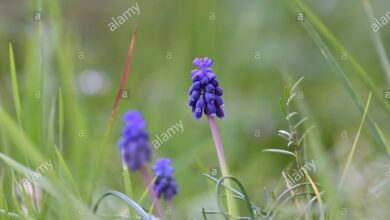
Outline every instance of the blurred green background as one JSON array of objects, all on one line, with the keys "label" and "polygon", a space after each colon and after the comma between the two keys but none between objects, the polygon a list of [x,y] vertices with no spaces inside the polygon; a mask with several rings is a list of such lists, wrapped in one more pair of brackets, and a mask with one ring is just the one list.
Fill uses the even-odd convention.
[{"label": "blurred green background", "polygon": [[[281,172],[291,160],[287,157],[260,152],[265,148],[284,148],[285,143],[277,134],[278,129],[285,129],[287,125],[280,112],[278,104],[285,84],[284,75],[296,79],[305,77],[300,89],[303,93],[303,100],[312,112],[311,118],[315,120],[323,132],[321,138],[335,166],[342,166],[359,124],[361,113],[357,110],[347,92],[331,69],[318,48],[304,30],[287,1],[262,0],[228,1],[205,0],[191,1],[167,0],[141,1],[58,1],[60,11],[54,11],[47,1],[20,1],[0,0],[0,99],[3,107],[14,115],[9,69],[8,43],[13,43],[23,110],[23,118],[28,135],[43,152],[46,146],[46,136],[48,117],[53,98],[58,96],[58,87],[62,88],[65,101],[65,134],[63,142],[64,155],[76,177],[76,182],[88,183],[84,180],[95,167],[97,151],[107,124],[126,56],[132,31],[137,23],[138,28],[131,68],[125,89],[129,89],[129,98],[121,100],[120,107],[110,141],[108,154],[109,162],[98,178],[96,196],[102,189],[114,189],[124,191],[120,158],[116,146],[122,125],[121,116],[128,109],[139,109],[147,121],[151,138],[165,131],[175,123],[182,121],[185,131],[177,134],[153,152],[155,157],[168,157],[172,159],[180,192],[173,201],[180,216],[187,219],[194,217],[200,219],[200,208],[216,209],[213,185],[201,174],[208,173],[210,168],[218,167],[218,161],[208,125],[205,119],[195,121],[187,104],[193,58],[208,56],[214,60],[213,68],[224,91],[225,119],[217,121],[228,165],[232,174],[240,179],[253,200],[260,204],[269,197],[268,193],[280,178]],[[312,9],[368,72],[370,77],[381,91],[389,88],[389,82],[379,60],[368,18],[362,3],[355,0],[306,1]],[[374,143],[368,132],[364,131],[358,163],[365,164],[374,161],[385,153],[384,149]],[[137,3],[140,9],[140,15],[135,15],[113,32],[107,27],[113,17],[118,16]],[[362,100],[366,100],[368,91],[350,67],[342,61],[342,54],[335,53]],[[389,130],[388,117],[373,101],[371,112],[384,130]],[[372,4],[375,15],[380,17],[390,10],[390,3],[385,0],[375,0]],[[380,30],[385,50],[390,51],[390,24]],[[131,174],[136,195],[140,196],[143,186],[138,173]],[[23,161],[23,155],[10,147],[7,152],[16,160]],[[33,21],[33,11],[42,11],[42,21]],[[71,139],[81,131],[86,135],[82,141]],[[340,136],[345,130],[347,137]],[[76,149],[80,153],[74,158]]]}]

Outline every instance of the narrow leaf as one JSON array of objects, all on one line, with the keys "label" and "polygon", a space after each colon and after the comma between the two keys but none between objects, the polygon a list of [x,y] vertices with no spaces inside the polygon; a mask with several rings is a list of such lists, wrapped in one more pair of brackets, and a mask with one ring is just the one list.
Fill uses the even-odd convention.
[{"label": "narrow leaf", "polygon": [[262,150],[262,152],[266,152],[275,153],[283,154],[291,156],[296,157],[296,154],[292,152],[286,150],[278,149],[264,149],[266,150]]}]

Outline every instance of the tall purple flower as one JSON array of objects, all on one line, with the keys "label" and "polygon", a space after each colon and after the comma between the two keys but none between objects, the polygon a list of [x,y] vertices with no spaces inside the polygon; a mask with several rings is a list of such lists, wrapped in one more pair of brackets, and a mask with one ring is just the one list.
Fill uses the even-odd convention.
[{"label": "tall purple flower", "polygon": [[173,176],[174,168],[170,166],[170,164],[171,160],[166,158],[159,158],[156,162],[152,169],[154,173],[157,177],[154,183],[153,188],[157,194],[159,198],[160,198],[163,194],[166,201],[170,201],[173,197],[178,191],[178,189],[175,178]]},{"label": "tall purple flower", "polygon": [[224,116],[223,102],[221,97],[223,93],[223,91],[220,87],[215,75],[210,67],[213,63],[213,61],[207,57],[202,58],[195,58],[192,63],[199,68],[191,71],[192,75],[192,85],[189,90],[190,97],[188,103],[191,108],[195,119],[201,118],[203,112],[208,116],[213,116],[215,115],[220,118],[223,118]]},{"label": "tall purple flower", "polygon": [[146,124],[140,112],[136,111],[128,111],[123,115],[124,125],[119,142],[118,143],[118,147],[121,152],[122,159],[127,165],[129,169],[134,171],[140,169],[151,159],[152,149],[149,143],[148,136],[146,129]]}]

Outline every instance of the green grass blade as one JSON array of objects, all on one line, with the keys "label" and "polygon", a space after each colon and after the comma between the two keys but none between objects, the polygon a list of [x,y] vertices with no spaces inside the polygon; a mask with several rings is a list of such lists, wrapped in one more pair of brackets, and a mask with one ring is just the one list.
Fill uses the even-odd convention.
[{"label": "green grass blade", "polygon": [[[326,60],[347,91],[351,97],[353,102],[361,113],[364,113],[364,107],[362,102],[345,73],[341,67],[337,62],[330,50],[317,32],[311,25],[310,21],[306,20],[302,22],[303,26],[310,36],[320,49]],[[374,138],[377,144],[383,146],[383,144],[380,138],[375,129],[373,121],[369,113],[367,117],[369,122],[368,126],[371,134]],[[292,4],[292,6],[296,11],[300,11],[299,10],[296,5]]]},{"label": "green grass blade", "polygon": [[80,193],[78,189],[77,185],[73,177],[72,173],[66,163],[61,153],[58,149],[54,144],[53,148],[57,158],[60,168],[62,171],[64,175],[66,182],[69,184],[71,191],[75,193],[76,195],[76,196],[80,197]]},{"label": "green grass blade", "polygon": [[12,85],[13,96],[16,114],[18,121],[20,127],[22,128],[22,112],[20,99],[19,92],[17,76],[16,70],[15,63],[13,48],[11,43],[9,43],[9,48],[10,66],[10,70]]},{"label": "green grass blade", "polygon": [[[374,42],[376,47],[377,52],[386,75],[388,83],[390,83],[390,64],[389,59],[384,46],[383,42],[379,33],[380,32],[375,32],[373,31],[372,33]],[[364,6],[368,17],[369,17],[370,21],[374,21],[375,17],[369,0],[362,0]]]},{"label": "green grass blade", "polygon": [[[126,195],[130,197],[130,198],[134,198],[133,196],[132,185],[130,173],[126,164],[127,163],[122,163],[122,170],[123,180],[124,182]],[[131,216],[131,209],[129,212],[129,216]]]},{"label": "green grass blade", "polygon": [[[308,20],[314,25],[323,36],[337,52],[341,54],[343,53],[347,53],[348,59],[345,61],[349,62],[352,67],[357,75],[362,81],[370,91],[372,91],[373,95],[387,113],[390,114],[390,104],[383,99],[382,93],[371,79],[369,75],[350,53],[341,44],[332,33],[322,22],[311,10],[311,9],[304,4],[301,0],[292,0],[293,4],[297,5],[299,12],[303,12]],[[304,24],[309,23],[305,21]]]},{"label": "green grass blade", "polygon": [[0,105],[0,123],[1,123],[3,127],[3,131],[7,134],[8,137],[14,144],[19,150],[20,152],[24,152],[25,154],[29,155],[29,159],[33,162],[33,165],[37,165],[44,161],[43,157],[40,153],[35,147],[31,141],[27,138],[22,130],[20,130],[18,126],[4,110]]},{"label": "green grass blade", "polygon": [[380,136],[383,143],[386,149],[386,151],[389,157],[390,157],[390,145],[381,129],[380,128],[376,123],[375,126],[375,127],[377,131]]},{"label": "green grass blade", "polygon": [[4,214],[3,215],[0,211],[0,216],[2,220],[5,219],[5,220],[9,220],[10,218],[9,213],[8,215],[9,210],[8,205],[4,192],[4,172],[1,172],[0,181],[0,207],[4,210]]},{"label": "green grass blade", "polygon": [[[62,183],[59,179],[48,173],[47,175],[38,177],[35,181],[39,186],[41,188],[47,192],[66,206],[62,208],[67,208],[71,210],[83,210],[85,219],[100,219],[96,217],[98,216],[94,216],[91,210],[70,192]],[[23,165],[4,154],[0,152],[0,159],[4,161],[11,168],[16,170],[25,176],[28,176],[34,171],[29,168]],[[79,216],[78,213],[71,212],[69,216]]]},{"label": "green grass blade", "polygon": [[64,102],[63,97],[62,90],[63,89],[59,88],[59,93],[58,110],[58,145],[61,152],[63,151],[63,139],[64,121]]},{"label": "green grass blade", "polygon": [[366,106],[359,126],[358,131],[355,138],[349,154],[348,157],[345,168],[344,169],[339,186],[341,188],[345,180],[347,174],[350,168],[352,161],[360,135],[361,131],[367,116],[368,111],[371,101],[372,93],[370,93],[368,98]]},{"label": "green grass blade", "polygon": [[50,156],[52,155],[52,151],[51,149],[54,144],[55,128],[55,120],[56,103],[56,99],[54,96],[52,100],[51,107],[49,116],[48,131],[47,140],[45,140],[45,145],[46,157]]},{"label": "green grass blade", "polygon": [[148,186],[144,191],[141,196],[138,200],[139,201],[137,202],[141,204],[148,194],[150,189],[152,189],[153,185],[157,178],[157,176],[155,176],[152,180],[150,184]]},{"label": "green grass blade", "polygon": [[43,197],[42,203],[41,205],[41,209],[39,215],[39,219],[46,219],[46,215],[48,211],[49,203],[49,198],[50,198],[48,193],[45,193]]}]

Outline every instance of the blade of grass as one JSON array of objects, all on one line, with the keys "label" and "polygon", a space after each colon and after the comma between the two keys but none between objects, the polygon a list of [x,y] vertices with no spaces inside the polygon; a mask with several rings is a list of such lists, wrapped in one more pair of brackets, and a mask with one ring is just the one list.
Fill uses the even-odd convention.
[{"label": "blade of grass", "polygon": [[43,157],[33,144],[25,135],[23,131],[19,129],[19,127],[4,110],[0,105],[0,123],[2,124],[3,128],[3,129],[9,138],[19,150],[21,152],[25,152],[25,154],[30,156],[29,157],[30,161],[32,161],[34,166],[36,166],[42,162],[43,161],[44,161]]},{"label": "blade of grass", "polygon": [[[134,198],[133,195],[132,186],[131,177],[127,166],[126,163],[122,163],[122,170],[123,180],[124,182],[126,195],[130,197],[130,198]],[[130,209],[129,212],[129,216],[132,216],[132,213]]]},{"label": "blade of grass", "polygon": [[355,138],[349,154],[341,179],[339,186],[339,188],[341,188],[345,180],[347,174],[350,168],[352,162],[353,156],[355,152],[360,135],[361,131],[365,121],[366,121],[366,118],[371,101],[372,93],[370,92],[364,112],[359,126],[358,131]]},{"label": "blade of grass", "polygon": [[64,102],[63,97],[62,90],[63,89],[59,88],[59,92],[58,111],[58,144],[60,152],[63,152],[63,138],[64,120]]},{"label": "blade of grass", "polygon": [[[64,203],[69,208],[68,212],[71,210],[83,210],[84,214],[82,215],[87,219],[96,219],[97,217],[93,215],[92,211],[69,191],[56,176],[48,174],[45,176],[41,176],[35,180],[36,184],[41,188],[47,192],[59,201]],[[24,175],[24,176],[28,176],[34,171],[29,168],[23,165],[4,154],[0,152],[0,159],[4,161],[8,166]],[[77,215],[76,213],[72,212],[70,213],[73,217]]]},{"label": "blade of grass", "polygon": [[[5,194],[4,193],[4,172],[1,172],[0,181],[0,208],[1,206],[4,210],[4,218],[0,218],[3,219],[8,220],[10,219],[9,212],[8,204],[6,198]],[[0,214],[2,214],[1,211]]]},{"label": "blade of grass", "polygon": [[[354,88],[341,67],[337,62],[335,58],[332,54],[329,49],[316,31],[308,20],[304,20],[306,21],[302,22],[303,26],[313,40],[317,45],[321,51],[327,61],[334,72],[340,80],[350,96],[351,96],[352,100],[360,112],[363,113],[364,111],[364,107],[362,102]],[[367,117],[369,123],[368,125],[370,133],[373,137],[378,145],[384,147],[382,141],[381,141],[378,133],[376,132],[373,121],[369,113]],[[299,11],[297,5],[295,5],[293,0],[291,5],[298,13]]]},{"label": "blade of grass", "polygon": [[[67,153],[70,164],[75,167],[81,167],[85,166],[85,157],[88,153],[89,135],[89,130],[86,121],[85,113],[83,111],[83,103],[78,101],[77,89],[75,87],[75,66],[74,61],[76,56],[74,56],[75,46],[75,38],[72,32],[65,33],[61,12],[61,5],[59,1],[43,1],[43,10],[47,12],[46,15],[48,21],[50,22],[51,30],[48,34],[52,39],[52,45],[54,52],[54,58],[58,68],[59,78],[62,89],[64,108],[64,117],[66,120],[64,126],[67,130]],[[89,171],[86,169],[74,169],[74,175],[83,183],[82,188],[91,189],[89,182],[83,180],[89,179]],[[86,199],[88,190],[82,190],[83,195]]]},{"label": "blade of grass", "polygon": [[22,112],[20,99],[19,92],[17,76],[16,70],[15,63],[13,48],[11,43],[9,43],[9,48],[10,66],[10,70],[12,85],[13,96],[16,114],[17,118],[20,128],[22,128]]},{"label": "blade of grass", "polygon": [[44,151],[46,152],[45,156],[47,157],[51,157],[52,155],[52,151],[51,146],[55,145],[54,144],[55,122],[56,101],[56,99],[54,96],[52,99],[49,117],[48,124],[47,134],[47,138],[48,139],[44,140],[46,144],[45,149]]},{"label": "blade of grass", "polygon": [[48,193],[44,193],[43,199],[42,202],[40,211],[39,215],[39,219],[46,219],[46,216],[48,211],[49,203],[49,198],[50,198]]},{"label": "blade of grass", "polygon": [[98,164],[92,177],[92,182],[95,183],[98,176],[102,169],[106,163],[107,151],[110,149],[106,146],[109,139],[116,116],[118,109],[122,92],[126,84],[126,80],[128,75],[133,54],[136,36],[137,31],[137,27],[136,25],[132,35],[126,59],[124,68],[122,72],[121,79],[117,92],[114,102],[109,120],[106,128],[104,134],[102,143],[99,148],[98,157]]},{"label": "blade of grass", "polygon": [[77,185],[73,177],[72,173],[69,168],[64,159],[61,153],[58,149],[54,144],[53,148],[56,155],[59,166],[64,175],[66,182],[70,185],[71,191],[75,193],[76,196],[80,197],[80,193],[78,189]]},{"label": "blade of grass", "polygon": [[139,203],[141,204],[149,193],[149,190],[153,188],[152,187],[157,178],[157,176],[155,176],[147,187],[143,192],[141,196],[138,200],[138,204]]},{"label": "blade of grass", "polygon": [[324,214],[325,210],[324,209],[324,204],[322,199],[321,196],[320,192],[317,187],[315,183],[312,179],[308,173],[305,169],[302,169],[308,180],[309,181],[312,188],[318,200],[319,208],[320,206],[320,219],[323,220],[325,219],[325,215]]},{"label": "blade of grass", "polygon": [[[384,46],[383,42],[379,33],[380,32],[376,32],[372,31],[372,34],[376,49],[382,65],[385,72],[385,76],[386,76],[388,84],[390,84],[390,64],[389,59]],[[375,17],[369,0],[362,0],[362,2],[365,8],[367,15],[370,20],[370,21],[374,21]]]},{"label": "blade of grass", "polygon": [[135,210],[140,216],[146,220],[157,220],[154,216],[150,215],[144,211],[142,207],[132,200],[125,195],[119,192],[110,190],[112,191],[110,191],[106,193],[98,199],[94,206],[93,211],[95,213],[97,212],[101,202],[105,197],[110,196],[114,196],[124,201],[125,202]]},{"label": "blade of grass", "polygon": [[[302,2],[302,0],[291,0],[299,7],[298,11],[303,12],[308,20],[313,24],[324,37],[332,46],[337,52],[341,54],[343,53],[347,53],[348,59],[345,61],[349,62],[352,67],[357,75],[362,81],[370,91],[372,91],[373,95],[387,113],[390,114],[390,104],[383,99],[381,92],[375,84],[370,78],[369,75],[350,53],[345,49],[342,45],[331,32],[322,22],[311,10],[311,9]],[[307,23],[306,21],[302,23]]]},{"label": "blade of grass", "polygon": [[390,145],[386,138],[384,134],[377,124],[375,124],[376,129],[381,138],[381,139],[385,146],[386,150],[387,153],[390,158]]}]

